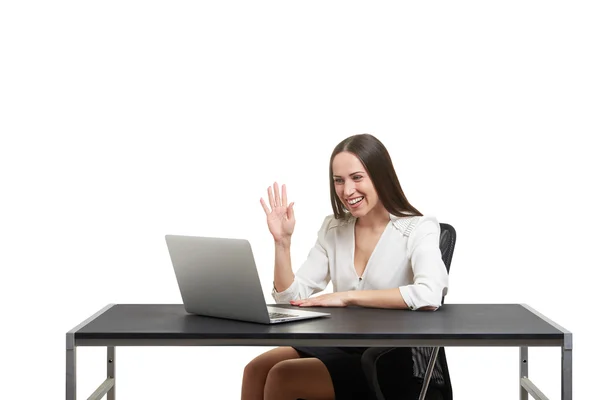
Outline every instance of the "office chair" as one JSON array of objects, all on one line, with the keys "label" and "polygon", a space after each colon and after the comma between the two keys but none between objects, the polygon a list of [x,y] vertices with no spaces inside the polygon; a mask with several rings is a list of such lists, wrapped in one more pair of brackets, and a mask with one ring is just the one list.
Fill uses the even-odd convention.
[{"label": "office chair", "polygon": [[[374,347],[366,350],[362,357],[363,370],[369,383],[369,385],[377,400],[386,400],[379,384],[377,372],[377,364],[381,357],[393,357],[395,348],[383,347]],[[440,347],[436,362],[436,369],[441,369],[444,385],[435,385],[431,380],[427,393],[426,400],[432,399],[448,400],[452,400],[452,389],[444,347]],[[442,259],[449,274],[456,238],[456,231],[450,224],[440,223],[440,247]],[[422,348],[428,359],[434,349],[430,347]],[[444,302],[444,298],[442,298],[442,305]]]}]

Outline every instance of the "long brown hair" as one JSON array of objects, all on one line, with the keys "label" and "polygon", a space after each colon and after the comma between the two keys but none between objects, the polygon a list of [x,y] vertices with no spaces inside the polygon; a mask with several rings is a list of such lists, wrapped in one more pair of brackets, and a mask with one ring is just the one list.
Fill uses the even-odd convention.
[{"label": "long brown hair", "polygon": [[348,217],[348,212],[336,193],[332,166],[333,160],[338,153],[345,152],[353,153],[361,161],[372,181],[379,198],[386,210],[391,214],[399,217],[406,216],[422,215],[417,209],[410,204],[403,192],[396,173],[390,156],[384,145],[375,136],[368,134],[361,134],[348,137],[338,144],[334,149],[331,156],[329,166],[330,194],[333,211],[336,219]]}]

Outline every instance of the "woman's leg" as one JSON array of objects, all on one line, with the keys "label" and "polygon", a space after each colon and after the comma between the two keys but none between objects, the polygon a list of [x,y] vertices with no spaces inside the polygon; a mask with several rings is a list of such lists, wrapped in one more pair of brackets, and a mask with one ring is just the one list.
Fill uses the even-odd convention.
[{"label": "woman's leg", "polygon": [[335,396],[333,384],[329,371],[323,362],[316,358],[306,358],[290,359],[279,362],[273,366],[268,374],[264,390],[264,400],[295,400],[299,399],[316,400],[333,400]]},{"label": "woman's leg", "polygon": [[298,359],[300,356],[296,350],[291,347],[278,347],[262,354],[253,359],[250,363],[247,364],[244,370],[242,386],[242,400],[263,400],[264,396],[265,384],[269,373],[274,366],[281,361],[293,359]]}]

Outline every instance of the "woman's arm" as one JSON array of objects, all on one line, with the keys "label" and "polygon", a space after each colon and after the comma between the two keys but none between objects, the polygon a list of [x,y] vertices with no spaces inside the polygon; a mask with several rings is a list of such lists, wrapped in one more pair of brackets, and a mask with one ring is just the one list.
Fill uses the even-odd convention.
[{"label": "woman's arm", "polygon": [[[304,307],[320,306],[325,307],[337,307],[356,306],[376,308],[401,309],[406,309],[410,308],[404,300],[398,288],[374,290],[360,290],[332,293],[306,299],[292,300],[291,304]],[[436,310],[438,307],[430,306],[424,306],[417,309],[420,310]]]},{"label": "woman's arm", "polygon": [[287,241],[275,242],[275,255],[274,278],[274,287],[277,292],[283,292],[291,286],[294,280],[294,274],[292,270],[291,263],[290,241],[288,239]]},{"label": "woman's arm", "polygon": [[415,310],[430,309],[440,308],[443,296],[447,293],[448,285],[448,273],[442,258],[439,246],[440,234],[440,227],[436,218],[429,216],[423,216],[409,237],[408,244],[408,253],[413,271],[413,284],[399,287],[400,292],[409,309]]},{"label": "woman's arm", "polygon": [[398,288],[391,288],[393,289],[371,290],[359,290],[346,292],[348,297],[347,306],[357,306],[378,308],[407,309],[408,307],[401,294]]},{"label": "woman's arm", "polygon": [[295,217],[293,208],[294,202],[288,204],[286,184],[282,185],[281,195],[276,181],[273,186],[268,188],[268,195],[269,207],[263,198],[259,199],[266,215],[268,228],[273,237],[275,244],[274,286],[280,290],[284,290],[291,286],[294,279],[294,275],[291,266],[290,248],[291,240],[295,225]]},{"label": "woman's arm", "polygon": [[[293,300],[307,298],[313,294],[323,291],[326,287],[330,280],[329,267],[329,261],[326,248],[326,234],[330,223],[334,217],[328,216],[324,221],[318,233],[317,241],[314,246],[310,251],[306,260],[294,275],[292,271],[290,257],[290,246],[283,245],[278,248],[278,244],[276,244],[276,271],[273,291],[272,295],[277,303],[288,303]],[[289,275],[286,275],[286,271],[289,271]]]},{"label": "woman's arm", "polygon": [[[348,301],[347,305],[352,306],[357,306],[377,308],[404,309],[409,308],[401,294],[398,288],[391,288],[393,289],[371,290],[349,291],[348,294]],[[420,307],[419,310],[434,310],[437,308],[430,306]]]}]

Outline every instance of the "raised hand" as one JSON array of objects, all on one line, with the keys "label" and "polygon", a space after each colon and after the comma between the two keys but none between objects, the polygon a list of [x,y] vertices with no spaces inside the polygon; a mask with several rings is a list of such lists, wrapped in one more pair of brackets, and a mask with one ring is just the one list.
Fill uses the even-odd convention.
[{"label": "raised hand", "polygon": [[262,197],[260,200],[261,204],[266,214],[268,227],[276,243],[290,243],[291,238],[295,225],[295,220],[293,208],[293,202],[288,205],[287,198],[286,185],[282,184],[281,196],[280,196],[278,183],[276,181],[273,186],[268,188],[268,196],[270,207],[269,209]]}]

